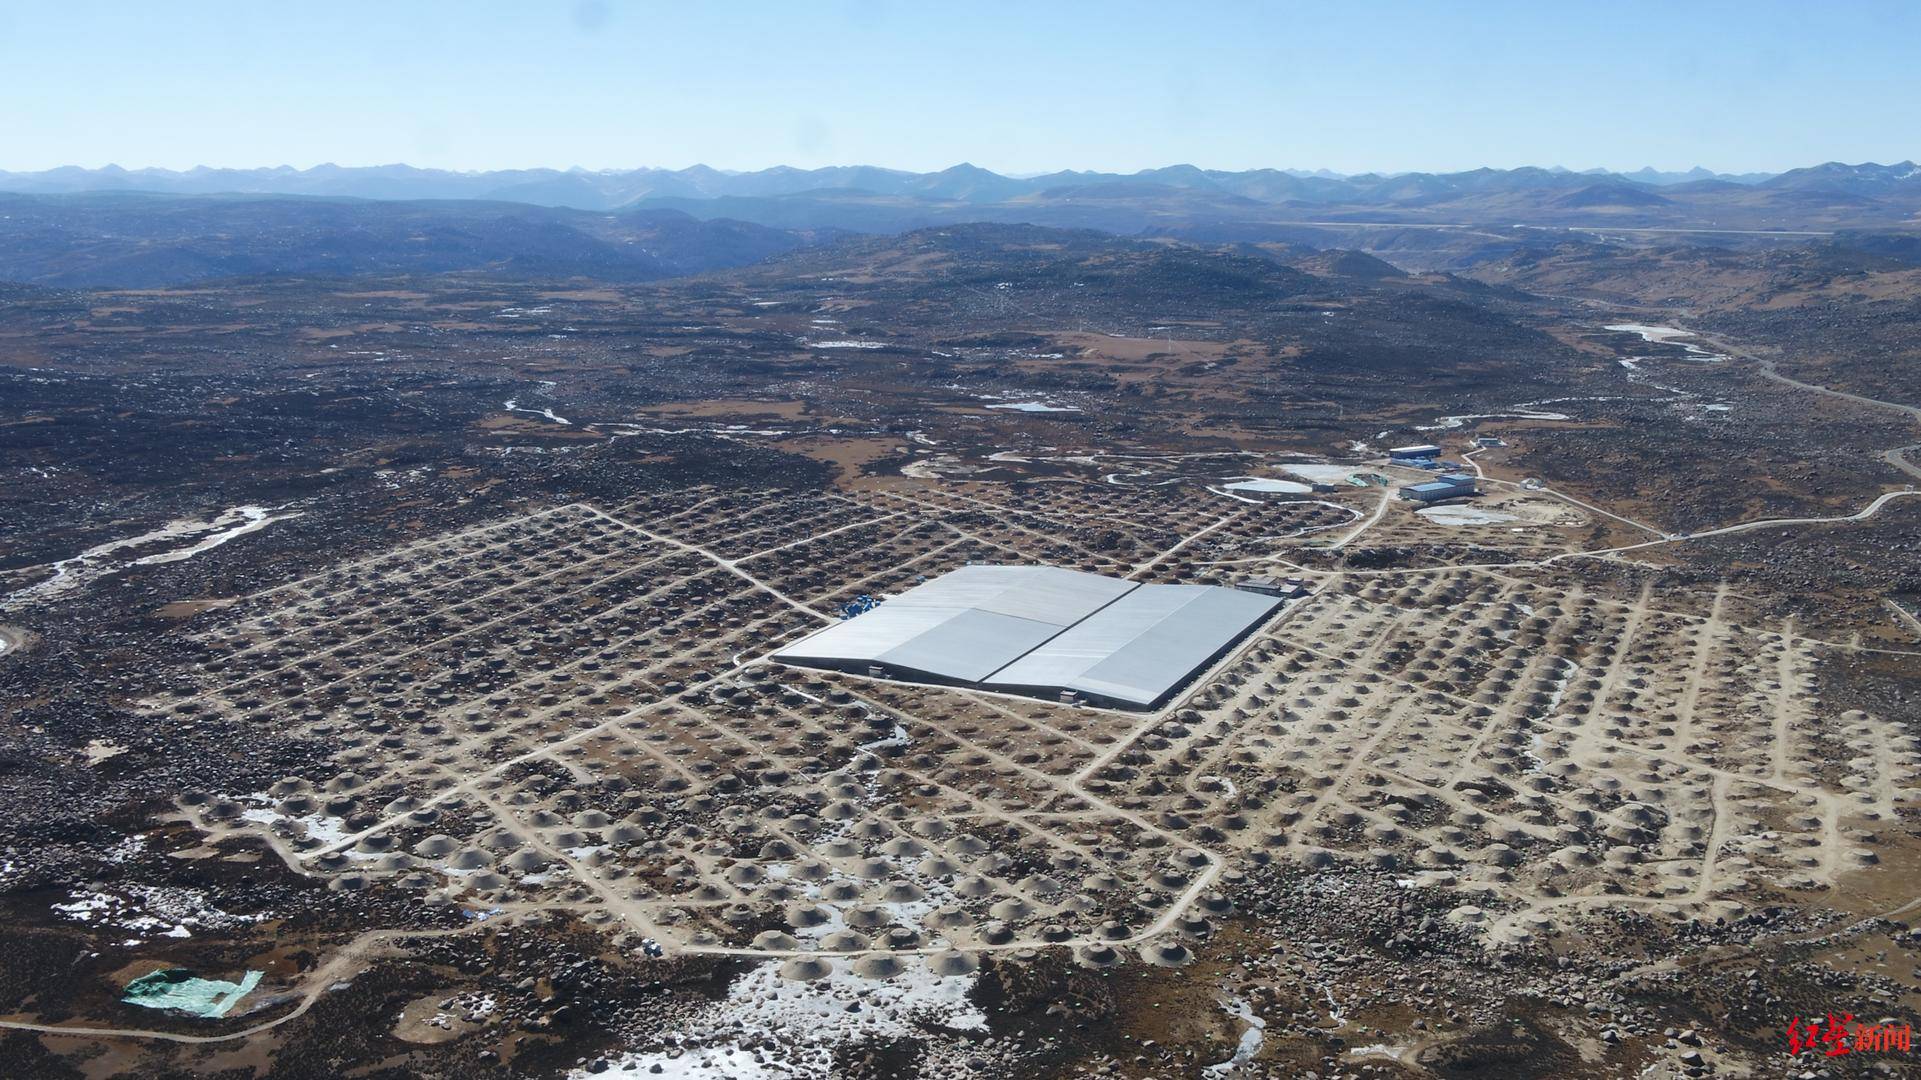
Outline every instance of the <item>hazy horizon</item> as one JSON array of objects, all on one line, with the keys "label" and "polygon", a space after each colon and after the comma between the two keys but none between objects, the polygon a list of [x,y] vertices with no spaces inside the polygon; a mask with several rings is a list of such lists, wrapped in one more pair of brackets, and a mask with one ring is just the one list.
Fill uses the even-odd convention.
[{"label": "hazy horizon", "polygon": [[[8,168],[0,162],[0,173],[23,174],[74,169],[95,172],[117,169],[128,173],[161,172],[184,174],[200,171],[308,171],[327,168],[350,169],[379,169],[400,168],[468,175],[522,171],[550,171],[566,173],[613,174],[648,171],[677,172],[706,168],[725,175],[745,175],[785,168],[806,171],[834,169],[874,169],[910,175],[924,175],[973,166],[1012,179],[1024,180],[1068,172],[1128,175],[1189,166],[1209,172],[1247,172],[1267,170],[1305,175],[1347,178],[1372,175],[1388,177],[1404,175],[1469,172],[1484,168],[1508,171],[1532,168],[1571,174],[1605,173],[1627,175],[1648,171],[1664,175],[1680,175],[1699,169],[1717,175],[1750,175],[1773,174],[1831,163],[1827,161],[1807,161],[1781,169],[1734,170],[1695,165],[1676,168],[1543,165],[1534,162],[1511,166],[1473,166],[1463,169],[1423,168],[1350,172],[1303,165],[1256,165],[1234,169],[1217,168],[1203,162],[1173,161],[1133,169],[1109,170],[1070,165],[1044,170],[1002,171],[968,161],[922,170],[868,161],[843,161],[804,166],[781,163],[750,169],[723,168],[698,161],[687,165],[634,164],[593,168],[579,165],[525,164],[487,168],[461,169],[417,164],[406,160],[353,162],[327,160],[301,165],[286,163],[226,164],[198,164],[182,168],[111,161],[95,165],[68,163],[37,169]],[[1904,159],[1837,163],[1852,165],[1893,165]]]},{"label": "hazy horizon", "polygon": [[955,20],[942,9],[859,1],[816,10],[753,4],[694,8],[584,1],[558,5],[353,3],[269,10],[228,2],[149,10],[90,3],[24,3],[0,12],[0,88],[33,105],[0,115],[1,169],[20,172],[68,166],[174,169],[393,164],[471,172],[521,168],[627,169],[638,161],[749,172],[778,165],[811,168],[855,161],[926,173],[964,160],[1008,176],[1072,169],[1127,173],[1179,161],[1229,171],[1273,166],[1362,173],[1448,172],[1559,162],[1571,170],[1773,172],[1829,161],[1902,161],[1921,143],[1921,73],[1909,60],[1921,9],[1875,0],[1813,9],[1778,3],[1671,5],[1628,3],[1583,9],[1496,2],[1462,10],[1393,2],[1334,12],[1226,2],[1173,15],[1151,4],[981,5]]}]

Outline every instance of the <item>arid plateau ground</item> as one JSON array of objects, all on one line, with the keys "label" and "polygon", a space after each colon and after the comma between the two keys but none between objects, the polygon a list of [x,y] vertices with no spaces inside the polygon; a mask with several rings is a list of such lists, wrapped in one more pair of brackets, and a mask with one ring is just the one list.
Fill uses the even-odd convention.
[{"label": "arid plateau ground", "polygon": [[[1916,1068],[1904,1050],[1790,1054],[1789,1024],[1847,1013],[1857,1025],[1909,1025],[1921,1003],[1921,462],[1911,268],[1767,243],[1710,252],[1595,239],[1492,255],[1474,238],[1452,269],[1405,272],[1363,252],[1201,247],[1015,226],[964,226],[809,248],[742,269],[639,285],[472,276],[263,280],[144,290],[21,290],[0,307],[0,552],[0,1072],[18,1076],[1253,1077],[1897,1075]],[[771,654],[803,634],[970,562],[1061,566],[1139,582],[1222,584],[1293,578],[1296,596],[1154,710],[1128,710],[782,665]],[[124,999],[130,981],[164,969],[247,986],[220,1016],[147,1009]],[[1439,472],[1389,459],[1388,447],[1432,441],[1479,493],[1424,507],[1400,494]]]}]

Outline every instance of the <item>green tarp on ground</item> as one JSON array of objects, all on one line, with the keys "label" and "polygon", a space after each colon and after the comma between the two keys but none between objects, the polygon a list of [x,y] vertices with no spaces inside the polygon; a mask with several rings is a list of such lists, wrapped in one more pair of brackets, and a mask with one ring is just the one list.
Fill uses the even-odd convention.
[{"label": "green tarp on ground", "polygon": [[239,983],[198,978],[186,970],[176,968],[159,970],[133,980],[125,988],[123,1002],[147,1008],[174,1010],[203,1018],[223,1017],[234,1005],[257,985],[264,973],[249,970]]}]

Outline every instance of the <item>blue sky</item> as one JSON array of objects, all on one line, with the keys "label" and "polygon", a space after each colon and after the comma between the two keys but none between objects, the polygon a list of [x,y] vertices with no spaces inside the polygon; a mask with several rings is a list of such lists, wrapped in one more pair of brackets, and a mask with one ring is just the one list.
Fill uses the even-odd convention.
[{"label": "blue sky", "polygon": [[1081,3],[1070,0],[901,4],[870,0],[809,3],[431,0],[117,3],[10,0],[0,7],[0,169],[39,169],[63,164],[165,167],[407,163],[444,168],[824,165],[862,163],[928,171],[964,160],[1009,173],[1075,168],[1126,170],[1183,162],[1218,168],[1282,167],[1393,171],[1538,165],[1776,170],[1828,160],[1921,158],[1921,3],[1837,2],[1385,3]]}]

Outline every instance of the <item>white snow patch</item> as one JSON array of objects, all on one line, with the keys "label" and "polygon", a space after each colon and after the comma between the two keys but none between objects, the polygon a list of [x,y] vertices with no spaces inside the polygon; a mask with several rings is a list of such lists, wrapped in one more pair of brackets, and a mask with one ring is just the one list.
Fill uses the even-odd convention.
[{"label": "white snow patch", "polygon": [[572,426],[572,420],[559,416],[550,408],[536,409],[521,407],[516,399],[508,399],[503,404],[503,409],[510,412],[523,412],[541,416],[553,422],[567,426]]},{"label": "white snow patch", "polygon": [[1695,336],[1693,332],[1673,327],[1632,323],[1607,325],[1602,328],[1609,331],[1633,333],[1650,343],[1664,343],[1674,339]]},{"label": "white snow patch", "polygon": [[989,405],[989,409],[1017,411],[1027,413],[1052,413],[1079,412],[1079,408],[1068,406],[1061,406],[1038,402],[1020,402]]},{"label": "white snow patch", "polygon": [[[349,835],[344,818],[315,813],[300,817],[289,817],[267,808],[245,809],[240,816],[242,820],[264,825],[271,828],[282,822],[300,826],[307,837],[324,846],[338,843]],[[266,796],[253,796],[253,801],[264,801]]]},{"label": "white snow patch", "polygon": [[1227,1061],[1208,1066],[1202,1071],[1205,1077],[1212,1078],[1229,1076],[1241,1066],[1251,1061],[1260,1050],[1264,1041],[1265,1020],[1254,1012],[1248,1002],[1240,998],[1233,998],[1225,1007],[1229,1015],[1241,1020],[1246,1025],[1239,1039],[1235,1052]]},{"label": "white snow patch", "polygon": [[1727,358],[1689,342],[1678,339],[1697,337],[1694,332],[1672,327],[1628,323],[1609,325],[1603,328],[1610,331],[1635,333],[1648,343],[1657,344],[1679,344],[1692,358],[1718,362]]},{"label": "white snow patch", "polygon": [[[138,535],[93,546],[76,555],[52,564],[53,576],[8,594],[0,606],[13,606],[27,601],[48,600],[74,591],[99,578],[120,572],[132,566],[161,564],[185,560],[279,520],[300,516],[296,513],[277,514],[265,507],[247,505],[226,509],[208,521],[185,517]],[[127,560],[121,553],[158,543],[197,538],[194,544]]]},{"label": "white snow patch", "polygon": [[1228,490],[1267,493],[1283,493],[1294,494],[1311,493],[1311,486],[1299,482],[1267,478],[1250,478],[1240,479],[1225,485]]},{"label": "white snow patch", "polygon": [[1416,511],[1417,515],[1438,524],[1454,526],[1496,524],[1520,520],[1516,516],[1480,507],[1468,505],[1445,505],[1422,508]]},{"label": "white snow patch", "polygon": [[1465,414],[1440,417],[1434,425],[1416,426],[1413,430],[1422,431],[1450,430],[1462,427],[1470,420],[1507,418],[1542,421],[1566,421],[1572,418],[1567,414],[1556,412],[1524,411],[1481,414]]},{"label": "white snow patch", "polygon": [[201,540],[189,547],[142,557],[134,560],[132,565],[155,565],[182,561],[224,544],[230,540],[262,529],[274,521],[299,515],[291,514],[274,517],[263,507],[245,506],[228,511],[223,517],[238,514],[242,521]]},{"label": "white snow patch", "polygon": [[1305,463],[1303,464],[1284,464],[1279,466],[1283,471],[1314,483],[1335,484],[1355,484],[1359,486],[1366,486],[1355,478],[1356,468],[1342,465]]},{"label": "white snow patch", "polygon": [[[598,1075],[576,1070],[569,1080],[586,1080],[590,1075],[637,1080],[665,1077],[681,1080],[758,1080],[762,1078],[830,1075],[834,1048],[860,1040],[916,1037],[924,1025],[985,1032],[987,1017],[966,999],[978,976],[936,976],[918,964],[889,980],[873,981],[855,975],[836,959],[831,975],[813,982],[792,982],[780,978],[778,961],[763,964],[745,973],[730,987],[726,998],[679,1025],[672,1047],[629,1054]],[[779,1042],[778,1050],[762,1050],[758,1044],[769,1035]]]},{"label": "white snow patch", "polygon": [[191,927],[229,929],[263,919],[265,915],[235,915],[210,906],[201,890],[182,887],[144,886],[123,886],[125,896],[89,889],[72,891],[69,901],[51,905],[51,910],[73,921],[115,926],[122,929],[174,938],[191,938]]}]

